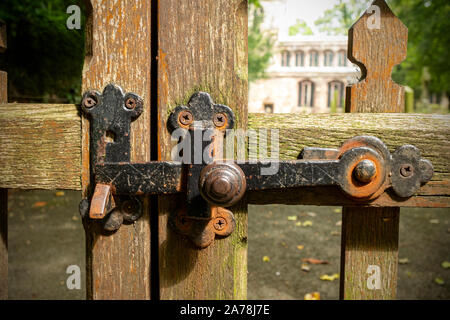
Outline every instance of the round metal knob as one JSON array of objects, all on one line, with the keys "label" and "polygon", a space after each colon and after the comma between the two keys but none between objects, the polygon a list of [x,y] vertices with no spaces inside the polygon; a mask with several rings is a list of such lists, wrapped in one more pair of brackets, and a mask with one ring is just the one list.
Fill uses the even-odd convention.
[{"label": "round metal knob", "polygon": [[376,167],[373,161],[366,159],[364,159],[355,166],[353,173],[355,177],[359,182],[364,183],[368,183],[372,181],[375,176],[376,172]]},{"label": "round metal knob", "polygon": [[227,207],[231,206],[240,200],[245,192],[246,188],[246,178],[241,168],[233,163],[213,163],[204,167],[200,173],[199,188],[202,197],[210,203],[217,206],[223,207]]}]

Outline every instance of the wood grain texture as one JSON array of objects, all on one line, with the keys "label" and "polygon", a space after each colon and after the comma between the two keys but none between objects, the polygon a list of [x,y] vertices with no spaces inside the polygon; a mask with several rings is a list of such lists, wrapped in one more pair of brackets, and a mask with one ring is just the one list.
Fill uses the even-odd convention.
[{"label": "wood grain texture", "polygon": [[[359,135],[371,135],[381,138],[392,152],[396,147],[405,144],[413,144],[421,150],[423,157],[430,160],[434,165],[435,173],[431,181],[419,190],[418,196],[407,199],[397,199],[385,194],[370,205],[375,206],[396,206],[449,207],[450,183],[450,142],[450,115],[409,114],[385,114],[356,113],[352,114],[248,114],[248,129],[257,130],[267,127],[279,131],[280,160],[296,159],[303,147],[321,147],[336,148],[346,139]],[[9,104],[0,106],[0,127],[8,130],[4,132],[0,128],[0,136],[9,137],[1,140],[0,161],[9,161],[14,164],[0,166],[0,186],[12,188],[25,188],[66,189],[81,190],[80,165],[81,155],[80,116],[76,105]],[[329,205],[342,205],[355,203],[339,194],[321,197],[323,189],[308,189],[302,188],[302,192],[282,191],[263,191],[256,193],[249,193],[247,198],[250,203],[318,204]],[[36,174],[24,176],[24,169],[29,161],[39,169]],[[14,136],[6,136],[10,125],[18,133]],[[21,136],[21,127],[26,128],[27,135]],[[65,170],[60,169],[61,163],[68,163]],[[33,159],[20,156],[33,154]],[[48,157],[49,147],[52,151],[52,157]],[[26,138],[39,136],[39,140]],[[43,126],[43,122],[54,124]],[[65,132],[61,140],[61,129]]]},{"label": "wood grain texture", "polygon": [[[8,299],[8,190],[0,187],[0,300],[4,300]],[[7,73],[0,70],[0,103],[7,103]],[[6,48],[6,31],[2,21],[0,21],[0,52]],[[0,141],[0,146],[2,145]]]},{"label": "wood grain texture", "polygon": [[406,57],[407,51],[407,45],[408,29],[392,12],[384,0],[374,0],[369,8],[349,30],[348,57],[350,61],[360,66],[362,74],[361,81],[353,86],[347,87],[346,112],[353,112],[382,112],[387,111],[396,112],[402,112],[404,107],[404,100],[405,92],[404,87],[397,84],[390,78],[394,66],[401,63]]},{"label": "wood grain texture", "polygon": [[5,188],[36,189],[80,189],[81,155],[81,125],[78,111],[75,105],[62,105],[2,104],[0,108],[0,143],[1,147],[0,168],[0,187]]},{"label": "wood grain texture", "polygon": [[[340,298],[345,299],[395,299],[397,286],[398,248],[398,241],[400,208],[362,208],[344,207],[342,214],[341,269]],[[365,13],[351,28],[349,34],[349,46],[348,53],[350,60],[364,65],[363,81],[349,88],[346,98],[346,112],[404,112],[404,89],[391,80],[392,67],[406,58],[407,38],[407,29],[403,24],[391,11],[384,0],[375,0],[371,5],[380,11],[379,22],[379,28],[368,28],[369,11]],[[380,270],[379,276],[380,286],[374,287],[368,286],[368,269],[371,265]]]},{"label": "wood grain texture", "polygon": [[[140,117],[131,124],[131,161],[150,161],[150,104],[151,14],[150,1],[109,1],[91,0],[88,9],[86,32],[86,54],[82,84],[83,90],[94,89],[101,91],[109,83],[114,83],[122,87],[125,92],[134,92],[144,99],[144,110]],[[85,223],[87,247],[87,294],[89,299],[150,299],[150,229],[148,201],[144,201],[144,215],[132,225],[123,225],[116,233],[107,235],[101,233],[96,223]],[[83,195],[86,196],[89,189],[89,124],[87,118],[82,118],[82,160],[83,168],[82,181]]]},{"label": "wood grain texture", "polygon": [[[279,130],[279,146],[280,160],[296,160],[300,152],[305,147],[315,147],[338,148],[345,140],[358,135],[372,135],[381,139],[392,153],[397,147],[406,144],[412,144],[419,148],[423,157],[431,161],[434,165],[435,173],[431,181],[419,189],[418,196],[407,199],[401,199],[390,193],[384,194],[369,204],[373,206],[399,206],[450,207],[450,115],[396,114],[373,114],[355,113],[353,114],[314,114],[310,115],[292,114],[249,114],[249,129],[257,130],[267,128],[274,130]],[[336,188],[319,188],[307,189],[303,188],[297,191],[291,190],[281,190],[249,193],[247,199],[251,203],[278,203],[291,204],[330,205],[359,204],[348,198],[343,197],[342,193],[336,193]],[[324,190],[328,190],[328,197],[322,197]]]},{"label": "wood grain texture", "polygon": [[[159,1],[158,14],[158,37],[159,41],[158,70],[159,160],[169,160],[172,143],[166,128],[167,117],[172,109],[178,105],[185,105],[192,94],[197,91],[209,92],[214,102],[227,105],[234,110],[237,120],[236,128],[245,128],[247,124],[247,1],[238,0],[197,1],[166,0]],[[188,239],[177,234],[168,227],[168,214],[178,209],[182,197],[160,197],[159,205],[160,277],[160,299],[246,299],[247,259],[247,205],[241,204],[232,208],[236,221],[236,229],[229,237],[217,240],[209,247],[201,250],[194,248]]]}]

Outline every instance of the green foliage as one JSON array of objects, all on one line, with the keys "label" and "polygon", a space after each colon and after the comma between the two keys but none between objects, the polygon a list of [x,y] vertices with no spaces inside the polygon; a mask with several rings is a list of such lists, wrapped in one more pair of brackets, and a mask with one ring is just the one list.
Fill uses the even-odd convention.
[{"label": "green foliage", "polygon": [[293,36],[298,34],[305,35],[313,35],[313,33],[311,29],[307,24],[306,22],[299,19],[297,19],[295,24],[289,27],[289,36]]},{"label": "green foliage", "polygon": [[0,19],[4,20],[7,26],[7,43],[8,47],[4,54],[0,54],[0,69],[8,71],[8,92],[10,99],[20,98],[21,101],[55,101],[76,102],[80,95],[82,65],[84,56],[84,20],[81,21],[82,30],[69,30],[66,26],[66,20],[71,15],[66,13],[67,7],[74,4],[79,5],[83,12],[83,1],[65,0],[39,1],[34,0],[0,0]]},{"label": "green foliage", "polygon": [[314,23],[319,29],[319,31],[324,32],[329,35],[347,35],[348,30],[367,8],[367,2],[359,0],[340,0],[333,8],[325,11],[322,17],[318,18]]},{"label": "green foliage", "polygon": [[450,93],[450,61],[447,56],[450,51],[450,3],[446,0],[391,0],[390,5],[394,12],[405,24],[408,28],[408,53],[407,58],[397,69],[393,76],[394,80],[414,88],[416,95],[420,94],[420,89],[422,78],[426,69],[429,74],[429,78],[428,87],[430,91],[436,93],[443,92]]},{"label": "green foliage", "polygon": [[248,41],[248,76],[250,82],[265,77],[264,73],[266,69],[270,64],[270,60],[273,54],[273,49],[275,41],[274,35],[267,31],[260,30],[264,17],[263,8],[258,4],[250,4],[249,9],[249,18]]}]

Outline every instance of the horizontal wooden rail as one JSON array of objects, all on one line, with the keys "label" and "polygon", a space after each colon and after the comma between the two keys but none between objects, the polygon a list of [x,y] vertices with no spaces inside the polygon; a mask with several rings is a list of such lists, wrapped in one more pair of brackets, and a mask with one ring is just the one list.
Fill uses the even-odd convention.
[{"label": "horizontal wooden rail", "polygon": [[[380,138],[392,151],[397,147],[404,144],[413,144],[421,150],[422,156],[433,163],[435,173],[431,181],[420,189],[418,196],[407,199],[399,199],[389,193],[384,194],[369,205],[374,206],[403,206],[450,207],[450,115],[410,114],[393,114],[350,113],[346,114],[249,114],[249,129],[267,128],[279,130],[280,160],[296,159],[303,147],[324,147],[337,148],[346,139],[359,135],[372,135]],[[0,104],[0,188],[43,189],[68,189],[81,190],[81,121],[77,105],[15,104]],[[249,192],[247,196],[248,203],[268,203],[342,205],[360,205],[331,188],[302,188],[296,192],[270,191]]]},{"label": "horizontal wooden rail", "polygon": [[0,188],[41,189],[68,189],[81,190],[81,118],[76,105],[44,104],[2,104],[0,108]]}]

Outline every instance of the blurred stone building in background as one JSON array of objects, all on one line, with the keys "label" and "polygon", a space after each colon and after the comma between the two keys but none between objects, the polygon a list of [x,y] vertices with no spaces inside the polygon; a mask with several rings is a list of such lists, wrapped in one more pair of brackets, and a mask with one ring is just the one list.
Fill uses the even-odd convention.
[{"label": "blurred stone building in background", "polygon": [[277,21],[286,14],[287,8],[283,0],[261,1],[264,8],[265,16],[265,28],[276,34],[275,52],[265,78],[251,82],[249,88],[249,112],[288,113],[294,113],[298,112],[305,113],[338,112],[343,109],[345,101],[345,87],[349,84],[357,82],[359,75],[358,68],[347,59],[347,36],[324,36],[320,35],[308,36],[301,35],[289,36],[286,27],[283,27],[283,21]]}]

